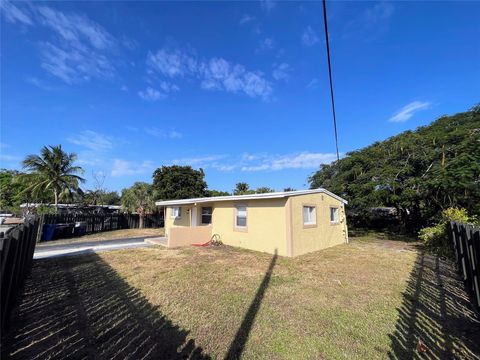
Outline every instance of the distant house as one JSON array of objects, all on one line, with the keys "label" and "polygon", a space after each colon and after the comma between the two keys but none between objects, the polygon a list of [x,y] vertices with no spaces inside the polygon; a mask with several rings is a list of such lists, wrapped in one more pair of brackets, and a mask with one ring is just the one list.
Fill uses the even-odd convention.
[{"label": "distant house", "polygon": [[172,247],[208,242],[214,234],[225,244],[270,253],[276,252],[280,255],[292,257],[348,242],[348,236],[345,212],[346,201],[338,196],[324,189],[306,190],[235,196],[224,196],[164,201],[157,201],[156,205],[165,209],[165,227],[166,245]]}]

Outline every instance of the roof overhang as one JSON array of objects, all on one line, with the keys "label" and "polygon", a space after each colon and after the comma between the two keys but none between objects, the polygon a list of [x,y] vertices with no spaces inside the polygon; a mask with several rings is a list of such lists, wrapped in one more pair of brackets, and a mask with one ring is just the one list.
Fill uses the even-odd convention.
[{"label": "roof overhang", "polygon": [[278,192],[258,194],[236,195],[224,196],[208,197],[198,198],[184,199],[161,201],[156,201],[155,204],[159,206],[193,205],[191,204],[216,202],[233,201],[240,201],[253,200],[272,199],[285,198],[293,196],[322,193],[326,194],[340,201],[345,204],[349,204],[346,200],[336,195],[329,191],[322,188],[317,188],[319,189],[303,190],[284,192]]}]

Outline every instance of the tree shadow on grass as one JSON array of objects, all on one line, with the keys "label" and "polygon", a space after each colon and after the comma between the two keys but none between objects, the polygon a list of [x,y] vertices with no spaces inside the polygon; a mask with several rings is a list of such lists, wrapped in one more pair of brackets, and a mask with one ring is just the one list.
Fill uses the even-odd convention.
[{"label": "tree shadow on grass", "polygon": [[195,343],[193,339],[188,339],[189,332],[176,326],[143,296],[139,291],[128,284],[106,263],[96,253],[85,256],[35,261],[32,273],[26,284],[24,293],[14,318],[9,333],[2,343],[2,358],[21,359],[69,358],[84,359],[209,359]]},{"label": "tree shadow on grass", "polygon": [[225,357],[226,360],[240,359],[246,344],[256,316],[260,308],[260,306],[266,291],[269,285],[270,279],[278,257],[276,250],[268,268],[261,283],[260,284],[248,310],[233,340]]},{"label": "tree shadow on grass", "polygon": [[[389,353],[389,359],[480,359],[480,316],[475,312],[456,270],[450,262],[441,259],[436,256],[420,251],[404,292],[402,305],[398,310],[399,314],[395,331],[389,335],[391,340],[391,349]],[[417,349],[420,340],[426,346],[422,349]]]}]

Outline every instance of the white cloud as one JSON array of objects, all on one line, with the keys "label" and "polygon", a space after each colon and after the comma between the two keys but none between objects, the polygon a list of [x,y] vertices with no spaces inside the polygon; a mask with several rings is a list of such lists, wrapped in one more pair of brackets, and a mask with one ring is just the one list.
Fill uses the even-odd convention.
[{"label": "white cloud", "polygon": [[336,155],[332,153],[323,153],[301,152],[303,153],[269,156],[271,155],[264,155],[260,164],[250,164],[242,166],[241,170],[249,172],[260,171],[264,171],[268,170],[273,171],[287,169],[310,169],[318,168],[322,164],[326,164],[330,163],[336,159]]},{"label": "white cloud", "polygon": [[250,22],[254,20],[256,18],[248,14],[244,14],[240,20],[239,24],[240,23],[242,25]]},{"label": "white cloud", "polygon": [[147,64],[154,69],[163,75],[173,78],[179,76],[183,76],[189,73],[197,72],[197,61],[190,55],[178,49],[173,50],[161,49],[154,53],[149,52],[147,58]]},{"label": "white cloud", "polygon": [[272,76],[275,80],[280,81],[280,80],[287,81],[289,80],[290,76],[291,68],[289,64],[285,63],[280,63],[282,64],[274,64],[273,67]]},{"label": "white cloud", "polygon": [[101,151],[111,149],[113,146],[113,140],[111,137],[97,133],[97,132],[89,130],[85,130],[75,136],[67,138],[69,142],[86,148],[95,151]]},{"label": "white cloud", "polygon": [[267,12],[269,12],[276,6],[276,2],[273,0],[260,0],[261,8]]},{"label": "white cloud", "polygon": [[262,39],[260,43],[259,48],[260,51],[264,51],[271,50],[275,48],[275,41],[271,38],[267,37],[267,38]]},{"label": "white cloud", "polygon": [[138,95],[143,99],[147,101],[151,101],[153,102],[166,98],[167,96],[159,91],[151,87],[147,87],[147,89],[138,92]]},{"label": "white cloud", "polygon": [[[154,53],[149,53],[147,58],[148,72],[153,79],[156,74],[170,79],[183,77],[191,81],[194,80],[198,81],[202,89],[224,91],[232,93],[242,93],[254,98],[258,97],[267,100],[273,92],[271,83],[265,78],[263,73],[259,71],[249,71],[243,65],[232,63],[222,58],[214,57],[208,60],[201,60],[189,53],[176,49],[173,50],[161,49]],[[167,94],[181,90],[176,84],[163,80],[159,81],[154,79],[159,85],[163,93],[158,90],[147,92],[142,92],[141,97],[156,100]]]},{"label": "white cloud", "polygon": [[16,22],[38,28],[49,29],[51,37],[37,44],[40,50],[41,66],[50,74],[69,84],[84,82],[96,78],[109,78],[115,74],[115,68],[111,59],[118,47],[118,43],[114,37],[101,26],[84,15],[73,13],[65,13],[40,3],[30,4],[22,9],[10,3],[2,1],[2,12],[9,22]]},{"label": "white cloud", "polygon": [[166,130],[161,129],[153,127],[148,127],[143,130],[148,134],[158,138],[162,138],[179,139],[183,137],[183,136],[180,132],[173,130],[166,131]]},{"label": "white cloud", "polygon": [[127,92],[128,91],[128,87],[126,85],[122,85],[120,89],[122,91]]},{"label": "white cloud", "polygon": [[147,173],[153,171],[154,167],[155,167],[152,161],[146,160],[140,163],[128,161],[121,159],[114,159],[111,174],[112,177],[127,176],[142,174]]},{"label": "white cloud", "polygon": [[411,118],[416,112],[430,108],[431,104],[430,102],[425,102],[415,101],[408,104],[403,107],[392,116],[389,120],[389,121],[394,122],[404,122]]},{"label": "white cloud", "polygon": [[312,46],[319,42],[319,38],[316,33],[311,26],[307,26],[304,30],[304,31],[301,37],[302,43],[306,46]]},{"label": "white cloud", "polygon": [[21,9],[13,4],[12,2],[6,0],[2,0],[0,3],[0,8],[1,12],[8,22],[13,23],[19,23],[25,25],[34,25],[30,15],[27,10]]},{"label": "white cloud", "polygon": [[224,172],[234,171],[234,170],[246,172],[277,171],[288,169],[316,169],[322,164],[326,164],[330,163],[336,159],[335,153],[316,153],[307,151],[298,153],[278,155],[274,155],[266,153],[253,154],[249,153],[244,153],[238,156],[222,155],[212,155],[190,158],[176,159],[167,163],[182,165],[190,165],[196,167],[209,168]]},{"label": "white cloud", "polygon": [[222,90],[233,93],[243,93],[254,98],[259,97],[265,100],[269,99],[273,91],[270,82],[264,78],[263,73],[247,71],[243,65],[229,63],[229,62],[222,58],[213,58],[207,63],[203,64],[202,69],[202,77],[201,88],[209,90]]}]

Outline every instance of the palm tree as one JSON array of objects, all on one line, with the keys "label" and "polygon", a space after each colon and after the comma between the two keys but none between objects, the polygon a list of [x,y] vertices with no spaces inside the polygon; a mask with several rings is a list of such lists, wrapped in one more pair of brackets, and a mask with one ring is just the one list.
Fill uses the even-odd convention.
[{"label": "palm tree", "polygon": [[144,219],[146,214],[151,211],[155,210],[155,194],[152,185],[144,182],[135,182],[132,187],[124,189],[122,191],[121,201],[124,208],[129,211],[138,213],[140,222],[138,227],[143,228],[144,226]]},{"label": "palm tree", "polygon": [[49,191],[53,192],[55,209],[57,209],[59,199],[70,197],[76,192],[80,192],[79,183],[83,183],[85,180],[77,174],[83,174],[84,170],[81,167],[72,165],[77,158],[76,153],[67,153],[63,151],[61,145],[57,146],[44,146],[41,150],[41,155],[28,155],[23,162],[23,167],[31,172],[26,175],[30,185],[28,189],[37,194],[41,191]]}]

